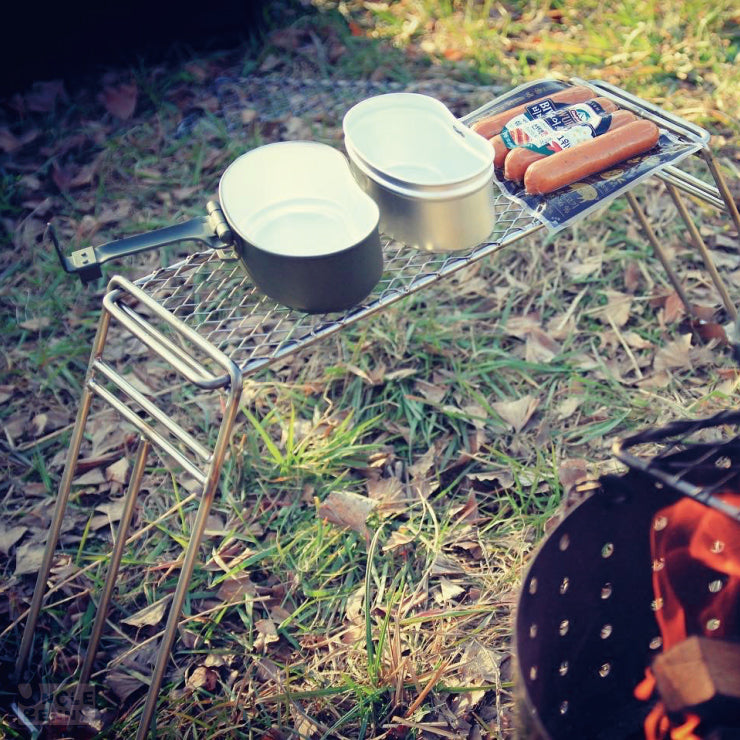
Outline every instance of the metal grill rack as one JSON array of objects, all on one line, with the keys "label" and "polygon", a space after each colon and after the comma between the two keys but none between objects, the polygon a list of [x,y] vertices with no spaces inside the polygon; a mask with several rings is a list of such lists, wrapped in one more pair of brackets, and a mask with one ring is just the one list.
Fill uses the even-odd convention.
[{"label": "metal grill rack", "polygon": [[679,421],[657,430],[649,430],[615,442],[614,455],[632,469],[646,474],[659,486],[692,498],[740,521],[740,510],[717,495],[727,491],[736,492],[740,490],[740,412],[734,410],[721,412],[707,419]]},{"label": "metal grill rack", "polygon": [[[104,400],[139,431],[139,445],[103,591],[100,595],[91,636],[79,678],[78,694],[89,681],[147,458],[152,446],[173,459],[202,486],[199,506],[158,653],[136,738],[146,737],[154,717],[159,691],[176,633],[177,626],[237,414],[244,379],[252,373],[305,348],[474,263],[543,229],[540,219],[498,191],[492,195],[497,216],[495,229],[487,241],[468,252],[442,255],[418,251],[386,238],[384,242],[385,275],[364,304],[342,314],[306,315],[277,305],[257,291],[239,263],[220,250],[201,252],[134,282],[116,276],[111,280],[106,293],[45,550],[16,662],[17,678],[26,669],[93,396]],[[113,319],[194,387],[223,393],[223,411],[216,442],[209,448],[130,384],[103,356],[110,326]],[[703,130],[607,84],[591,82],[593,89],[660,125],[695,148],[706,163],[714,185],[670,165],[656,174],[665,184],[731,318],[738,314],[715,268],[710,255],[681,198],[681,192],[726,212],[740,233],[740,216],[707,145],[708,135]],[[630,187],[624,193],[689,314],[692,305]]]}]

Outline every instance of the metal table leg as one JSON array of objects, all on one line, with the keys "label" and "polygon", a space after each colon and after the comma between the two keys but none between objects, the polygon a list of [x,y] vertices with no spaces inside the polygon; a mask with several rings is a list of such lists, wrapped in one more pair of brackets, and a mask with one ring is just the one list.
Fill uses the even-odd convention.
[{"label": "metal table leg", "polygon": [[683,287],[658,239],[653,230],[644,212],[634,196],[631,192],[627,192],[626,197],[639,221],[647,237],[662,265],[671,283],[683,304],[687,312],[690,316],[694,316],[694,310]]},{"label": "metal table leg", "polygon": [[29,655],[46,587],[47,581],[67,504],[73,478],[93,395],[88,386],[94,361],[103,351],[110,323],[110,313],[103,311],[97,329],[82,395],[64,469],[59,488],[41,565],[38,574],[15,666],[14,677],[16,681],[21,680]]},{"label": "metal table leg", "polygon": [[142,435],[139,439],[137,454],[124,502],[124,507],[119,524],[104,587],[100,597],[93,626],[73,702],[73,711],[70,716],[70,721],[75,718],[74,713],[81,707],[82,697],[91,674],[99,643],[106,620],[109,604],[115,585],[128,531],[138,495],[151,443]]},{"label": "metal table leg", "polygon": [[[170,609],[138,731],[138,737],[145,737],[152,722],[160,689],[208,517],[216,492],[237,412],[243,384],[241,371],[234,362],[129,281],[116,276],[111,282],[103,303],[103,308],[86,376],[85,383],[41,567],[37,579],[15,667],[16,678],[20,678],[27,664],[52,562],[65,512],[93,396],[97,395],[137,428],[140,438],[135,464],[125,498],[124,508],[76,692],[73,711],[79,711],[81,696],[91,672],[121,560],[133,511],[150,449],[154,446],[171,457],[193,475],[203,488],[194,526]],[[117,319],[127,330],[168,363],[183,377],[197,387],[208,390],[222,389],[226,396],[220,429],[213,449],[209,450],[117,373],[102,357],[112,318]],[[148,320],[137,314],[123,300],[127,295],[149,308],[152,315],[169,326],[180,341],[193,345],[224,372],[216,375]],[[166,436],[138,414],[129,404],[143,410],[181,444],[176,447]],[[115,395],[106,385],[115,387],[124,400]]]}]

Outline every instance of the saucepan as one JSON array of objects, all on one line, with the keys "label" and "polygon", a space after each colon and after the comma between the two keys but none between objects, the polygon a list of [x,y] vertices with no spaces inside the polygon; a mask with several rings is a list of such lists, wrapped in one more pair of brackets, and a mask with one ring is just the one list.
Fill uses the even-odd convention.
[{"label": "saucepan", "polygon": [[312,313],[323,313],[348,309],[362,301],[379,281],[383,270],[383,260],[379,234],[379,210],[375,202],[358,186],[342,153],[325,144],[305,141],[291,141],[263,145],[237,158],[223,173],[219,186],[219,202],[207,203],[207,215],[151,232],[76,251],[67,258],[53,239],[63,268],[87,282],[101,276],[101,263],[182,240],[194,240],[214,249],[233,248],[258,289],[274,300],[288,307]]}]

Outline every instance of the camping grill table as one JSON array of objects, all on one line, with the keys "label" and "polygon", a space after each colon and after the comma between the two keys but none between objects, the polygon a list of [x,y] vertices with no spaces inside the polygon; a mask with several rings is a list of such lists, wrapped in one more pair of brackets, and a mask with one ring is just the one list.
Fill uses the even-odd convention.
[{"label": "camping grill table", "polygon": [[[137,736],[143,739],[148,732],[182,608],[232,432],[245,377],[304,348],[544,228],[542,222],[513,200],[497,191],[493,197],[497,222],[489,240],[466,253],[436,254],[410,248],[384,238],[385,270],[380,282],[365,303],[343,314],[311,316],[279,306],[256,291],[241,264],[216,250],[199,253],[133,282],[117,276],[110,281],[103,305],[43,559],[35,587],[16,664],[16,677],[20,677],[25,669],[73,479],[92,400],[96,395],[119,413],[139,431],[138,447],[107,572],[79,681],[80,692],[90,678],[148,454],[153,446],[167,455],[196,480],[201,490],[198,510],[161,641]],[[216,442],[211,448],[201,442],[125,379],[103,357],[112,318],[195,388],[223,393],[223,411]],[[738,316],[706,247],[681,198],[681,192],[727,212],[740,234],[740,216],[708,147],[706,132],[606,83],[589,82],[602,95],[613,98],[621,107],[634,110],[687,142],[703,142],[697,153],[704,159],[715,185],[710,185],[672,165],[654,174],[663,181],[720,295],[728,314],[734,319]],[[688,313],[693,309],[640,205],[629,188],[624,193]],[[132,303],[145,309],[146,316],[130,307]]]}]

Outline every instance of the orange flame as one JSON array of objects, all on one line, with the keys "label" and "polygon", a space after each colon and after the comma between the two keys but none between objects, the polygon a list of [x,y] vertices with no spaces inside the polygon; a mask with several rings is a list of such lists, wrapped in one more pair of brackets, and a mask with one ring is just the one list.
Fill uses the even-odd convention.
[{"label": "orange flame", "polygon": [[[682,498],[678,502],[658,511],[652,519],[651,538],[654,601],[653,606],[661,633],[663,650],[667,650],[693,635],[720,638],[736,637],[740,630],[740,524],[726,515],[689,498]],[[686,713],[681,724],[676,727],[659,701],[644,722],[646,740],[701,740],[695,732],[702,720],[698,715]],[[649,668],[645,677],[635,689],[634,694],[638,699],[649,700],[655,688],[655,681]],[[740,494],[726,493],[721,496],[725,502],[736,507],[740,506]]]}]

